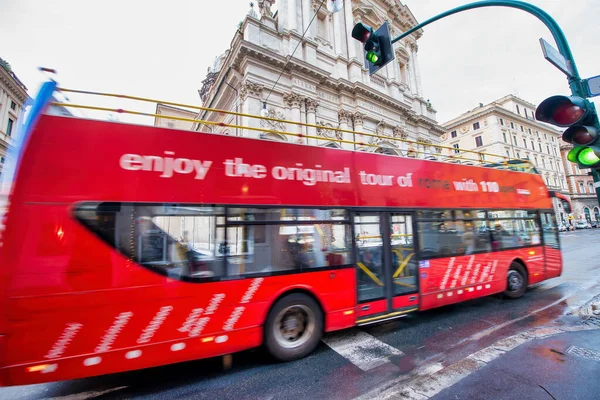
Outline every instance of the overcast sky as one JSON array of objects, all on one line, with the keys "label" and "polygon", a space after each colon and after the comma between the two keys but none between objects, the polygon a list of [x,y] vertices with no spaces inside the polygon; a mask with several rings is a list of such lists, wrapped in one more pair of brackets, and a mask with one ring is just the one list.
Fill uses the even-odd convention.
[{"label": "overcast sky", "polygon": [[[33,97],[44,78],[37,70],[38,65],[54,68],[58,71],[58,81],[63,87],[128,94],[187,103],[199,104],[198,90],[214,58],[228,48],[238,24],[249,9],[247,0],[210,1],[206,0],[118,0],[89,1],[75,0],[0,0],[0,56],[8,61]],[[538,40],[541,36],[555,45],[545,26],[533,16],[519,10],[499,8],[489,8],[470,11],[447,18],[426,27],[419,43],[419,61],[424,94],[438,111],[438,122],[442,123],[482,103],[488,103],[512,92],[530,102],[538,103],[549,95],[569,92],[565,76],[543,58]],[[582,77],[600,75],[600,42],[598,38],[600,10],[600,0],[530,0],[555,18],[566,34]],[[405,0],[406,4],[420,22],[448,9],[469,2],[464,0]],[[101,104],[124,108],[132,106],[124,102],[106,101]],[[77,95],[69,95],[73,102],[90,102]],[[153,112],[155,107],[148,105],[143,110]]]}]

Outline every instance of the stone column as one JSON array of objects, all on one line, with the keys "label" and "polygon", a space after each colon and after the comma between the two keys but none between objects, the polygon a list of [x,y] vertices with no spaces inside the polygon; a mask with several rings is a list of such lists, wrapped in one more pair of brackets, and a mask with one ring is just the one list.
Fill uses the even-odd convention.
[{"label": "stone column", "polygon": [[[363,132],[363,127],[364,119],[365,115],[359,112],[353,113],[354,127],[354,131],[358,133]],[[358,142],[367,143],[368,137],[363,135],[357,134],[353,141]],[[369,146],[362,146],[358,144],[355,144],[354,147],[355,150],[366,150]]]},{"label": "stone column", "polygon": [[[240,112],[246,114],[258,114],[262,108],[262,92],[265,86],[246,80],[241,86],[239,92]],[[239,117],[239,125],[241,126],[260,127],[260,119],[245,117]],[[246,130],[240,128],[239,133],[241,136],[254,137],[258,136],[258,131]],[[260,103],[259,107],[255,104],[256,102]]]},{"label": "stone column", "polygon": [[[349,123],[352,117],[352,114],[346,110],[340,109],[338,112],[339,125],[339,129],[349,130]],[[336,138],[344,140],[353,141],[353,135],[349,133],[336,131]],[[351,145],[344,143],[337,142],[343,148],[347,148]]]},{"label": "stone column", "polygon": [[[298,5],[297,0],[287,0],[288,6],[288,26],[283,28],[287,28],[290,31],[294,31],[298,32],[298,15],[299,9]],[[280,3],[287,3],[284,1]]]},{"label": "stone column", "polygon": [[[309,124],[316,125],[316,110],[319,104],[318,100],[310,98],[306,98],[305,103],[307,115],[307,123]],[[312,136],[317,136],[317,127],[306,127],[307,135]],[[317,139],[311,138],[307,138],[307,143],[311,145],[318,145]]]},{"label": "stone column", "polygon": [[344,1],[344,18],[346,34],[345,35],[347,42],[349,66],[348,71],[348,79],[352,82],[362,82],[363,54],[361,44],[356,40],[352,39],[351,33],[356,21],[354,19],[352,9],[352,1]]},{"label": "stone column", "polygon": [[308,27],[305,38],[315,39],[316,33],[317,21],[313,21],[309,28],[308,26],[311,19],[314,14],[315,10],[312,5],[312,0],[302,0],[302,19],[303,33]]},{"label": "stone column", "polygon": [[419,69],[418,58],[417,60],[418,45],[416,44],[411,44],[411,59],[413,63],[414,67],[415,83],[416,84],[415,91],[420,97],[422,94],[421,78]]},{"label": "stone column", "polygon": [[[300,109],[303,98],[299,95],[295,93],[288,93],[284,95],[284,101],[286,105],[291,111],[289,116],[289,120],[293,122],[301,122],[301,114]],[[289,123],[287,128],[289,133],[302,133],[301,126],[296,124]],[[297,141],[297,138],[291,137],[291,136],[287,138],[290,141]]]}]

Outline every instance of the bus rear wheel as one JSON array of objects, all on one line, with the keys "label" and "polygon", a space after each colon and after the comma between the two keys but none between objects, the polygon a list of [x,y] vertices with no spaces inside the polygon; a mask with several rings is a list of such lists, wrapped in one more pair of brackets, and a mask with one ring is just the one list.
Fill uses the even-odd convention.
[{"label": "bus rear wheel", "polygon": [[527,273],[524,267],[520,263],[516,262],[512,262],[507,275],[507,287],[504,292],[504,296],[508,298],[513,299],[519,298],[523,296],[526,290],[527,286]]},{"label": "bus rear wheel", "polygon": [[318,345],[323,332],[323,314],[320,307],[314,299],[307,295],[300,293],[293,293],[278,300],[269,312],[264,328],[265,334],[265,346],[268,352],[276,359],[282,361],[289,361],[302,358],[311,353]]}]

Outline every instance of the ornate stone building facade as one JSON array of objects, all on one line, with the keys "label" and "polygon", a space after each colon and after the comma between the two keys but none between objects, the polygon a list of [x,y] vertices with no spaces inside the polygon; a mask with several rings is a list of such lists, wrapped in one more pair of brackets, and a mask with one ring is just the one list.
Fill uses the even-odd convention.
[{"label": "ornate stone building facade", "polygon": [[[345,0],[343,11],[332,14],[318,0],[278,0],[277,11],[273,13],[274,0],[259,0],[258,4],[259,14],[251,9],[232,40],[230,49],[216,59],[199,91],[204,107],[230,110],[252,115],[260,115],[264,103],[269,117],[317,125],[313,127],[245,117],[237,117],[211,112],[200,112],[197,118],[201,120],[229,123],[251,128],[237,129],[237,135],[297,143],[408,156],[441,151],[435,146],[444,130],[435,121],[436,112],[423,96],[418,61],[418,40],[423,32],[417,32],[394,45],[396,59],[371,77],[365,64],[362,45],[351,37],[352,27],[359,21],[376,28],[388,20],[393,36],[418,24],[409,9],[398,0]],[[235,129],[211,125],[197,125],[194,129],[235,135]],[[410,139],[422,143],[416,148],[392,138]],[[303,134],[300,138],[280,133],[289,132]],[[359,134],[338,132],[334,129],[353,130]],[[368,136],[359,133],[377,133],[384,138]]]},{"label": "ornate stone building facade", "polygon": [[0,58],[0,173],[5,159],[8,147],[13,144],[13,136],[16,130],[18,121],[23,107],[28,98],[27,89],[12,70],[9,63]]}]

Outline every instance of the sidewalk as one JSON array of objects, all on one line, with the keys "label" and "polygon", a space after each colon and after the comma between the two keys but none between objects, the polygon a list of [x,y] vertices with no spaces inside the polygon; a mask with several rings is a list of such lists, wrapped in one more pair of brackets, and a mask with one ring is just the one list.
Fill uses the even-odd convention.
[{"label": "sidewalk", "polygon": [[584,306],[563,318],[564,325],[560,323],[554,327],[536,331],[538,338],[515,346],[501,356],[492,360],[478,359],[486,364],[456,383],[431,398],[436,400],[451,399],[530,399],[534,400],[561,399],[595,400],[600,398],[600,312],[600,296],[596,296]]},{"label": "sidewalk", "polygon": [[600,329],[558,334],[542,340],[534,340],[521,345],[499,357],[433,397],[434,400],[451,399],[542,399],[586,399],[595,400],[600,398]]},{"label": "sidewalk", "polygon": [[357,399],[369,399],[441,400],[452,399],[485,400],[496,399],[571,400],[600,399],[600,303],[600,294],[583,306],[543,327],[535,327],[500,340],[448,366],[425,365],[410,379],[399,378],[364,394]]}]

